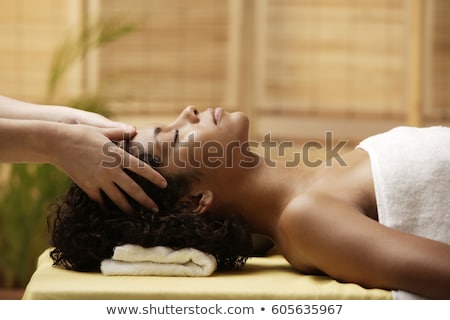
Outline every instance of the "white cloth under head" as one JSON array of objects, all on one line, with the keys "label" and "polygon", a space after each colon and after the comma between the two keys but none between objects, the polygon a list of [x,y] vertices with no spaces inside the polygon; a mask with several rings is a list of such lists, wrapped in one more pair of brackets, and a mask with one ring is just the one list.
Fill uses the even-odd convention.
[{"label": "white cloth under head", "polygon": [[217,264],[215,257],[194,248],[185,248],[177,250],[161,246],[146,248],[136,245],[127,244],[121,246],[115,247],[113,257],[110,259],[103,260],[101,264],[101,270],[104,275],[142,275],[165,276],[209,276],[216,270]]}]

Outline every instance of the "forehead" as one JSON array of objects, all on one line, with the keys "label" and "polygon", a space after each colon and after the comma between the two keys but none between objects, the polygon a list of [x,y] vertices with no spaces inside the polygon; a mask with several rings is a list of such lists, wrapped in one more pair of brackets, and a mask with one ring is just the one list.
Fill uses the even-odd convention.
[{"label": "forehead", "polygon": [[130,146],[136,150],[131,150],[133,154],[140,153],[144,153],[161,156],[161,152],[168,149],[170,147],[174,140],[175,135],[173,130],[171,130],[169,126],[161,124],[151,124],[147,126],[138,130],[137,133],[131,141]]},{"label": "forehead", "polygon": [[132,140],[137,142],[141,142],[154,141],[155,135],[161,126],[161,125],[156,124],[147,125],[147,126],[143,128],[138,129],[136,134],[133,138]]}]

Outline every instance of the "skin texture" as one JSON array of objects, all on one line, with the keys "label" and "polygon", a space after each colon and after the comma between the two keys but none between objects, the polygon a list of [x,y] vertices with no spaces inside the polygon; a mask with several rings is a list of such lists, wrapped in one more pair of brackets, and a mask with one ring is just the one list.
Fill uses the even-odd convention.
[{"label": "skin texture", "polygon": [[[133,140],[136,145],[144,145],[129,152],[147,152],[159,159],[160,166],[158,170],[165,176],[194,176],[188,188],[179,201],[190,204],[194,215],[214,213],[220,215],[239,213],[252,232],[261,233],[273,239],[280,251],[295,269],[308,274],[326,274],[340,281],[357,283],[365,287],[406,290],[430,298],[450,298],[450,245],[400,232],[382,225],[377,220],[377,208],[369,157],[363,150],[356,150],[340,155],[347,165],[322,166],[311,168],[304,166],[289,168],[280,163],[269,166],[258,156],[249,151],[247,142],[249,122],[243,113],[227,113],[217,109],[209,109],[200,113],[194,106],[189,106],[169,125],[152,125],[138,133]],[[213,140],[225,147],[232,143],[239,147],[226,149],[223,161],[212,167],[206,158],[209,154],[201,146]],[[183,167],[179,164],[190,159],[199,160],[199,165]],[[190,149],[185,146],[195,141],[200,147]],[[250,160],[254,161],[251,166],[242,166]]]}]

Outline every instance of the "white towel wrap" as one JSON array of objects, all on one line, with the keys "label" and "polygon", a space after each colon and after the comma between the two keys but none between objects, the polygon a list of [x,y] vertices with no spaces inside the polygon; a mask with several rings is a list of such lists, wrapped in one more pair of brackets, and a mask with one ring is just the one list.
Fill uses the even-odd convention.
[{"label": "white towel wrap", "polygon": [[[384,133],[373,136],[361,142],[358,147],[367,151],[370,157],[378,211],[379,222],[394,229],[450,244],[450,128],[437,126],[426,128],[399,127]],[[419,299],[422,297],[402,291],[393,291],[394,299]]]},{"label": "white towel wrap", "polygon": [[101,264],[101,270],[104,275],[126,275],[157,276],[210,276],[216,269],[217,265],[215,257],[211,255],[193,248],[187,248],[176,250],[166,247],[161,246],[146,248],[136,245],[127,244],[121,246],[115,247],[113,257],[110,259],[103,260]]}]

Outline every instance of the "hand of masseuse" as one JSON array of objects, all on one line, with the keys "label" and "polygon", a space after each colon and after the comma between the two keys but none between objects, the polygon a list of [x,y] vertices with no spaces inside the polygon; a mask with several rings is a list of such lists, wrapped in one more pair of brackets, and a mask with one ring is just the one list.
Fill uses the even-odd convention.
[{"label": "hand of masseuse", "polygon": [[76,183],[94,200],[103,204],[101,190],[120,208],[127,213],[134,212],[123,192],[129,195],[145,207],[157,211],[158,209],[154,202],[133,179],[128,176],[124,170],[124,164],[127,169],[136,173],[147,179],[156,185],[164,188],[167,184],[164,178],[150,166],[117,146],[110,141],[118,141],[132,138],[136,133],[135,127],[112,121],[98,114],[76,109],[72,109],[71,115],[61,120],[66,124],[59,133],[60,137],[59,142],[61,150],[56,164],[64,170],[72,179]]}]

